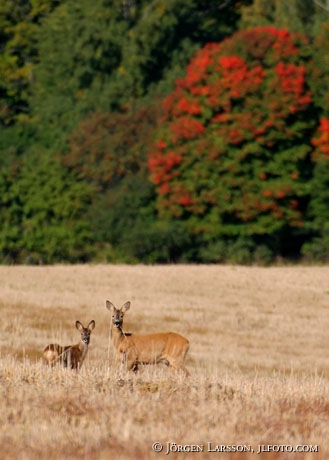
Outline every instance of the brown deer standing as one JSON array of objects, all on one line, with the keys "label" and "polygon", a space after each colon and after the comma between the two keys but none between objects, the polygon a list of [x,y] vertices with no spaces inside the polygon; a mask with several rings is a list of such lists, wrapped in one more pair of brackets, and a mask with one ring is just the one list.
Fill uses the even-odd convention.
[{"label": "brown deer standing", "polygon": [[86,329],[80,321],[76,321],[76,328],[80,331],[81,335],[81,340],[79,344],[68,346],[63,346],[56,344],[50,344],[46,346],[43,352],[44,358],[51,367],[58,363],[62,364],[65,368],[68,367],[76,370],[80,369],[85,358],[87,354],[90,337],[91,333],[95,326],[95,321],[91,320]]},{"label": "brown deer standing", "polygon": [[126,302],[119,310],[111,302],[107,300],[105,305],[112,313],[112,340],[115,348],[122,362],[126,364],[128,370],[132,370],[137,373],[139,364],[151,364],[164,363],[172,368],[172,370],[181,371],[187,376],[190,375],[184,365],[185,356],[189,348],[189,341],[179,334],[172,332],[168,332],[148,334],[140,334],[124,333],[122,328],[124,313],[130,309],[130,302]]}]

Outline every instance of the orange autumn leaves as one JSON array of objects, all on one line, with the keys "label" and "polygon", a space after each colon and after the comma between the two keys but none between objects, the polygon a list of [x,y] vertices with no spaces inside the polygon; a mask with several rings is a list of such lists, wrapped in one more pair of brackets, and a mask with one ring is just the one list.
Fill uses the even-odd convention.
[{"label": "orange autumn leaves", "polygon": [[312,140],[312,144],[315,148],[314,157],[315,160],[329,160],[329,118],[321,118],[319,126],[316,135]]},{"label": "orange autumn leaves", "polygon": [[165,115],[158,133],[158,139],[149,153],[149,169],[158,194],[158,209],[166,215],[192,219],[197,228],[197,221],[202,219],[202,228],[210,232],[220,225],[224,232],[227,225],[249,222],[251,232],[265,233],[277,228],[279,219],[292,226],[302,226],[302,219],[299,202],[304,193],[301,168],[312,146],[305,144],[305,134],[309,129],[303,115],[312,102],[312,95],[307,84],[306,70],[302,56],[303,47],[307,45],[306,37],[268,27],[260,27],[253,30],[241,31],[220,43],[212,43],[199,50],[189,64],[184,77],[176,81],[175,89],[163,101]]}]

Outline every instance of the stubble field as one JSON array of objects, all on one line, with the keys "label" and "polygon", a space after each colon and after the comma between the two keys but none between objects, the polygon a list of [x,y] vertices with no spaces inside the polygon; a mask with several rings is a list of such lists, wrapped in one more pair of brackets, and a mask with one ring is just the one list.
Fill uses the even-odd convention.
[{"label": "stubble field", "polygon": [[[325,460],[329,458],[329,267],[295,267],[171,266],[80,265],[43,267],[0,267],[0,307],[1,311],[0,358],[0,445],[1,459],[39,460],[78,459],[210,459],[311,459]],[[131,307],[125,316],[124,331],[139,333],[175,331],[190,339],[190,349],[185,363],[192,377],[173,374],[164,366],[146,366],[136,376],[121,368],[109,342],[110,314],[105,307],[106,298],[118,306],[130,299]],[[77,372],[56,367],[50,370],[42,361],[42,349],[49,343],[56,342],[65,345],[78,343],[80,337],[74,322],[79,319],[85,326],[92,318],[97,323],[91,337],[88,355],[81,370]],[[154,452],[153,443],[162,443],[163,451]]]}]

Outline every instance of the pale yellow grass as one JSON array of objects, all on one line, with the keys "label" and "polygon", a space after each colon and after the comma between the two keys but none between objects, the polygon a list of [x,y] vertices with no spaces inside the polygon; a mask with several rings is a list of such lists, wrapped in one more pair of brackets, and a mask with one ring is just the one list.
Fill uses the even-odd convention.
[{"label": "pale yellow grass", "polygon": [[[329,316],[329,267],[305,267],[251,268],[224,266],[97,266],[0,267],[0,304],[2,321],[0,367],[1,390],[0,395],[0,450],[2,459],[158,459],[162,458],[281,459],[329,458],[329,358],[328,354]],[[133,332],[175,331],[187,337],[191,344],[186,363],[192,376],[188,379],[173,374],[164,366],[148,366],[135,376],[121,369],[109,344],[110,313],[104,307],[107,298],[119,307],[129,299],[133,304],[125,317],[124,330]],[[92,335],[88,355],[79,373],[56,368],[48,369],[41,360],[42,350],[46,344],[56,341],[63,345],[78,343],[79,334],[75,327],[76,319],[86,325],[93,318],[97,323]],[[318,446],[319,453],[256,453],[260,444],[307,445]],[[213,449],[217,445],[251,445],[255,453],[228,453],[208,452],[208,441]],[[172,452],[166,457],[167,441],[188,449],[204,447],[204,452]],[[152,444],[157,441],[163,443],[164,449],[161,453],[152,452]]]}]

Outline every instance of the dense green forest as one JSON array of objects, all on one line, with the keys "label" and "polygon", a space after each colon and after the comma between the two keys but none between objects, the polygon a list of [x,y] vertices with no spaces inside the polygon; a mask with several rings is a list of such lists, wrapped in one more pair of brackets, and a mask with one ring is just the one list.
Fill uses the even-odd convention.
[{"label": "dense green forest", "polygon": [[177,262],[266,264],[281,260],[329,261],[329,6],[326,0],[98,0],[0,0],[0,192],[1,196],[0,263],[110,262],[147,263]]}]

